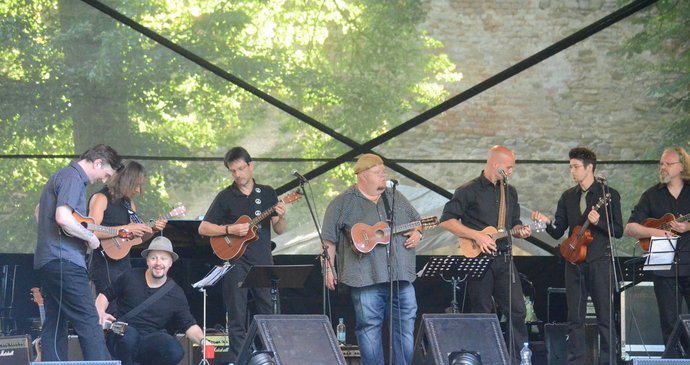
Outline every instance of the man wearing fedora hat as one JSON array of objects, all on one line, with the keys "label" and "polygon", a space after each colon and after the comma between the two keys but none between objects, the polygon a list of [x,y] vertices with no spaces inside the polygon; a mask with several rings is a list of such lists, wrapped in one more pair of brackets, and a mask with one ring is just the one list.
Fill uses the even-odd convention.
[{"label": "man wearing fedora hat", "polygon": [[[160,236],[153,239],[148,248],[142,251],[141,255],[146,258],[147,268],[136,268],[122,275],[107,289],[98,295],[96,304],[101,324],[107,321],[113,322],[119,319],[129,324],[124,335],[108,333],[106,339],[108,347],[113,357],[121,361],[123,365],[146,364],[175,365],[184,357],[184,350],[178,341],[164,330],[170,326],[184,332],[189,339],[201,346],[204,341],[204,331],[198,326],[190,311],[188,303],[182,288],[167,276],[168,271],[178,256],[173,250],[171,241],[167,237]],[[110,301],[117,301],[117,311],[115,315],[105,312]]]},{"label": "man wearing fedora hat", "polygon": [[[393,302],[392,318],[393,332],[393,359],[389,359],[389,364],[409,364],[412,358],[414,343],[413,333],[417,309],[417,305],[413,283],[415,279],[415,249],[423,236],[417,228],[391,236],[389,245],[377,245],[367,253],[356,253],[351,247],[350,233],[353,226],[358,223],[373,225],[381,221],[388,221],[391,209],[394,226],[420,220],[419,214],[401,193],[387,188],[384,162],[378,155],[367,153],[359,158],[353,168],[358,182],[342,193],[330,203],[325,213],[322,235],[330,257],[325,263],[326,285],[332,291],[338,282],[349,286],[356,319],[355,331],[363,365],[384,365],[383,345],[381,340],[383,324],[388,305]],[[393,283],[393,299],[388,295]],[[335,264],[337,258],[338,275]]]}]

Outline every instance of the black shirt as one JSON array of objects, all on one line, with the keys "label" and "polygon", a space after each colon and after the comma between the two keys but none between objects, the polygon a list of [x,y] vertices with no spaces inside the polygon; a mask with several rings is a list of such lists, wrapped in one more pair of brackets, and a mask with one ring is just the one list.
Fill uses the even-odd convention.
[{"label": "black shirt", "polygon": [[[277,195],[274,189],[266,185],[255,184],[251,194],[247,196],[238,189],[234,182],[218,194],[209,208],[204,220],[214,224],[221,225],[234,224],[241,216],[245,215],[254,218],[278,203]],[[271,216],[265,219],[257,225],[257,240],[247,245],[245,253],[238,259],[253,265],[269,265],[273,263],[271,252],[271,217],[278,214],[274,212]]]},{"label": "black shirt", "polygon": [[[651,187],[643,193],[638,203],[633,209],[630,217],[627,223],[637,223],[641,224],[648,218],[658,219],[669,212],[677,217],[683,215],[690,214],[690,181],[685,181],[684,185],[677,199],[668,190],[666,184],[658,184]],[[679,275],[684,276],[690,276],[690,232],[686,232],[679,236],[678,243]],[[656,275],[669,277],[675,275],[675,269],[673,266],[670,270],[664,271],[653,271]]]},{"label": "black shirt", "polygon": [[[442,222],[451,219],[459,219],[464,226],[480,231],[489,226],[498,228],[498,223],[500,203],[500,183],[493,184],[485,177],[482,170],[480,176],[459,187],[454,193],[453,197],[445,206],[440,221]],[[507,230],[511,229],[516,225],[521,225],[519,204],[517,191],[512,185],[508,185],[508,193],[506,197],[506,212],[505,225]],[[497,248],[499,252],[507,252],[509,239],[502,239],[497,241]]]},{"label": "black shirt", "polygon": [[[563,192],[558,202],[556,213],[551,225],[546,227],[546,232],[555,239],[561,238],[567,228],[571,235],[576,226],[583,226],[592,207],[596,205],[603,196],[603,185],[596,180],[586,193],[587,208],[583,215],[580,211],[580,201],[583,190],[577,185]],[[590,224],[588,228],[594,238],[587,248],[586,262],[591,262],[600,258],[608,253],[609,241],[609,236],[606,221],[606,207],[608,207],[611,224],[611,236],[618,238],[622,237],[623,233],[622,217],[619,192],[612,188],[607,188],[611,196],[608,205],[602,205],[598,211],[601,216],[597,225]]]},{"label": "black shirt", "polygon": [[[187,300],[181,287],[173,282],[174,287],[161,297],[132,318],[128,319],[127,323],[138,330],[142,335],[170,328],[183,333],[197,322],[191,314]],[[146,282],[145,276],[146,268],[136,268],[131,271],[124,273],[103,293],[109,301],[117,300],[117,313],[113,314],[116,318],[123,316],[156,292],[160,288],[150,288]],[[169,276],[167,280],[173,280]]]}]

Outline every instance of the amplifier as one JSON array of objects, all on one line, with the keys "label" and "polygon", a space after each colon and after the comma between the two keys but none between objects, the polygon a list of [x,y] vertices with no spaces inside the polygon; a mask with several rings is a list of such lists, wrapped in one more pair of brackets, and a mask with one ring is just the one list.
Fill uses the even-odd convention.
[{"label": "amplifier", "polygon": [[0,362],[4,365],[24,365],[30,362],[31,358],[30,337],[28,336],[7,336],[5,337],[0,337]]}]

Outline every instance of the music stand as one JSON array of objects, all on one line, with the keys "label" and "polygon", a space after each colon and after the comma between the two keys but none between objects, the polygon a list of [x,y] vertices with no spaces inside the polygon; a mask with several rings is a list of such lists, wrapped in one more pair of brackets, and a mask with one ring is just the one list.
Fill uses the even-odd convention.
[{"label": "music stand", "polygon": [[233,265],[226,261],[223,266],[214,266],[212,270],[203,278],[199,281],[191,285],[195,288],[198,288],[203,295],[203,331],[204,339],[201,348],[202,358],[198,365],[210,365],[206,356],[206,324],[207,302],[207,296],[206,287],[215,285],[234,265]]},{"label": "music stand", "polygon": [[471,258],[463,256],[433,256],[428,262],[422,271],[420,277],[433,277],[438,276],[446,282],[451,283],[452,292],[451,313],[459,313],[456,292],[457,283],[458,284],[466,280],[478,280],[482,279],[488,269],[489,265],[493,262],[494,257],[488,256],[483,256]]},{"label": "music stand", "polygon": [[273,310],[273,314],[279,314],[278,301],[278,288],[299,288],[303,287],[307,277],[314,265],[308,264],[306,265],[255,265],[250,268],[245,277],[244,281],[237,285],[241,288],[271,288],[271,298]]}]

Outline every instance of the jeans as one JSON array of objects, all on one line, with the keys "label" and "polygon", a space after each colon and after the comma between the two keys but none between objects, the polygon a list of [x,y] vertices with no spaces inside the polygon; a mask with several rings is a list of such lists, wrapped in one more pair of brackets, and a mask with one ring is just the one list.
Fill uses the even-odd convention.
[{"label": "jeans", "polygon": [[48,263],[38,270],[42,285],[44,297],[45,319],[41,335],[42,361],[68,361],[68,342],[67,321],[69,320],[78,336],[81,349],[85,360],[110,360],[102,329],[98,322],[99,318],[95,306],[86,269],[68,261],[53,260]]},{"label": "jeans", "polygon": [[108,347],[115,358],[121,361],[123,365],[175,365],[179,363],[184,356],[184,351],[181,345],[174,337],[163,331],[160,331],[142,335],[134,327],[129,327],[123,336],[111,333],[108,333],[107,338]]},{"label": "jeans", "polygon": [[[382,331],[384,319],[388,314],[390,288],[388,282],[359,288],[351,287],[351,293],[356,319],[356,326],[355,330],[360,352],[362,365],[384,365],[384,353],[382,339]],[[411,363],[414,347],[414,339],[413,335],[417,309],[417,305],[414,287],[412,283],[405,281],[395,281],[393,285],[393,358],[388,364],[403,365]]]}]

